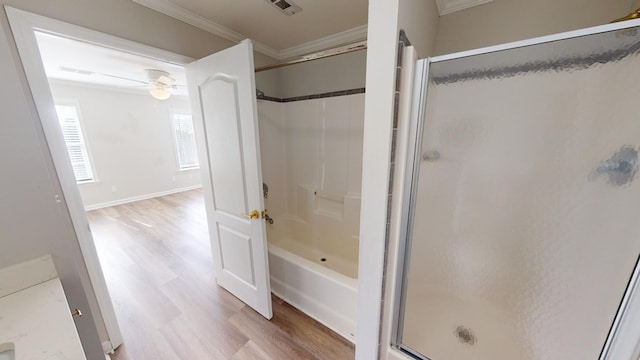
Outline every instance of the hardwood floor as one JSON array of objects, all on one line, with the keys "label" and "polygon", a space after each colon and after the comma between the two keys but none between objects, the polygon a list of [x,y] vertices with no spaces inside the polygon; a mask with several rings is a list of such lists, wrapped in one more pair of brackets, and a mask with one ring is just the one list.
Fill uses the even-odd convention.
[{"label": "hardwood floor", "polygon": [[213,359],[254,360],[312,359],[325,360],[354,358],[354,348],[352,344],[278,298],[273,297],[273,320],[266,320],[215,283],[203,199],[201,189],[92,211],[88,214],[98,253],[125,342],[112,356],[113,360],[184,360]]}]

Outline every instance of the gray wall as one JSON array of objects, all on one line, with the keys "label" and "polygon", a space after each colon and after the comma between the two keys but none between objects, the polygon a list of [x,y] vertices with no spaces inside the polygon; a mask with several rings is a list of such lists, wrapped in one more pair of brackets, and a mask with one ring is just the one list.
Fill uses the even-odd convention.
[{"label": "gray wall", "polygon": [[269,96],[284,98],[331,92],[365,87],[366,51],[362,50],[354,52],[321,59],[257,73],[256,82],[257,88],[263,91]]},{"label": "gray wall", "polygon": [[439,15],[435,0],[405,0],[400,2],[398,11],[399,25],[400,29],[404,30],[411,43],[415,48],[419,59],[434,55],[434,52],[439,21]]},{"label": "gray wall", "polygon": [[259,72],[255,72],[256,88],[262,91],[269,96],[274,97],[281,98],[280,85],[280,72],[276,69],[265,71]]},{"label": "gray wall", "polygon": [[[366,87],[366,63],[367,50],[355,52],[257,73],[256,82],[257,87],[269,96],[281,98],[293,97]],[[434,52],[439,17],[435,1],[431,0],[405,0],[400,3],[399,16],[401,26],[416,49],[420,58],[432,56]]]},{"label": "gray wall", "polygon": [[493,2],[451,14],[442,16],[439,21],[436,48],[436,54],[444,54],[520,40],[604,24],[628,14],[635,0],[526,0],[494,0]]},{"label": "gray wall", "polygon": [[[88,276],[65,203],[57,203],[55,196],[61,193],[60,185],[44,140],[44,136],[9,27],[5,12],[0,15],[0,78],[4,81],[0,91],[0,106],[3,118],[0,122],[0,162],[5,174],[0,179],[0,267],[11,265],[46,254],[52,254],[71,307],[81,309],[88,315],[76,319],[76,324],[86,352],[88,359],[101,359],[102,350],[96,326],[91,315],[88,297],[94,297],[93,292],[85,287]],[[196,58],[201,57],[232,45],[232,43],[138,5],[128,0],[86,0],[82,1],[64,0],[0,0],[0,5],[8,5],[124,38]],[[255,61],[259,64],[267,64],[271,59],[260,55]]]}]

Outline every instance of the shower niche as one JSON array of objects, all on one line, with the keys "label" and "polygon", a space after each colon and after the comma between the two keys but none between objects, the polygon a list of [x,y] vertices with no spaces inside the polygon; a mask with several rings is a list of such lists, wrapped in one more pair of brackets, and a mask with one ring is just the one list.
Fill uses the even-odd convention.
[{"label": "shower niche", "polygon": [[640,148],[640,116],[635,108],[640,98],[640,22],[629,25],[610,25],[470,52],[418,60],[415,89],[420,92],[420,102],[414,106],[411,140],[416,149],[409,157],[405,184],[404,257],[394,346],[417,359],[446,360],[631,359],[634,349],[623,356],[616,344],[618,336],[640,336],[628,328],[632,304],[640,305],[632,293],[638,277],[636,266],[640,252],[640,183],[637,179],[637,153]]}]

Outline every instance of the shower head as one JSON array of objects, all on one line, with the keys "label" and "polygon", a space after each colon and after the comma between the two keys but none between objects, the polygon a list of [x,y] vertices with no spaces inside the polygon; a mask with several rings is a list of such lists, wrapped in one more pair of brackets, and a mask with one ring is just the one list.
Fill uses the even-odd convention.
[{"label": "shower head", "polygon": [[265,97],[265,93],[262,91],[258,89],[256,89],[256,98],[259,99],[263,99]]}]

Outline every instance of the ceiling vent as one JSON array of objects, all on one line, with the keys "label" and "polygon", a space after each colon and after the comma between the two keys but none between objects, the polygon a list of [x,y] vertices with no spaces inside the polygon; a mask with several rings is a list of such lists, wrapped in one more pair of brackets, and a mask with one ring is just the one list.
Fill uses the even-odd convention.
[{"label": "ceiling vent", "polygon": [[288,16],[295,14],[301,11],[302,9],[301,7],[295,4],[290,0],[265,0],[267,1],[273,5],[279,10],[283,13]]}]

